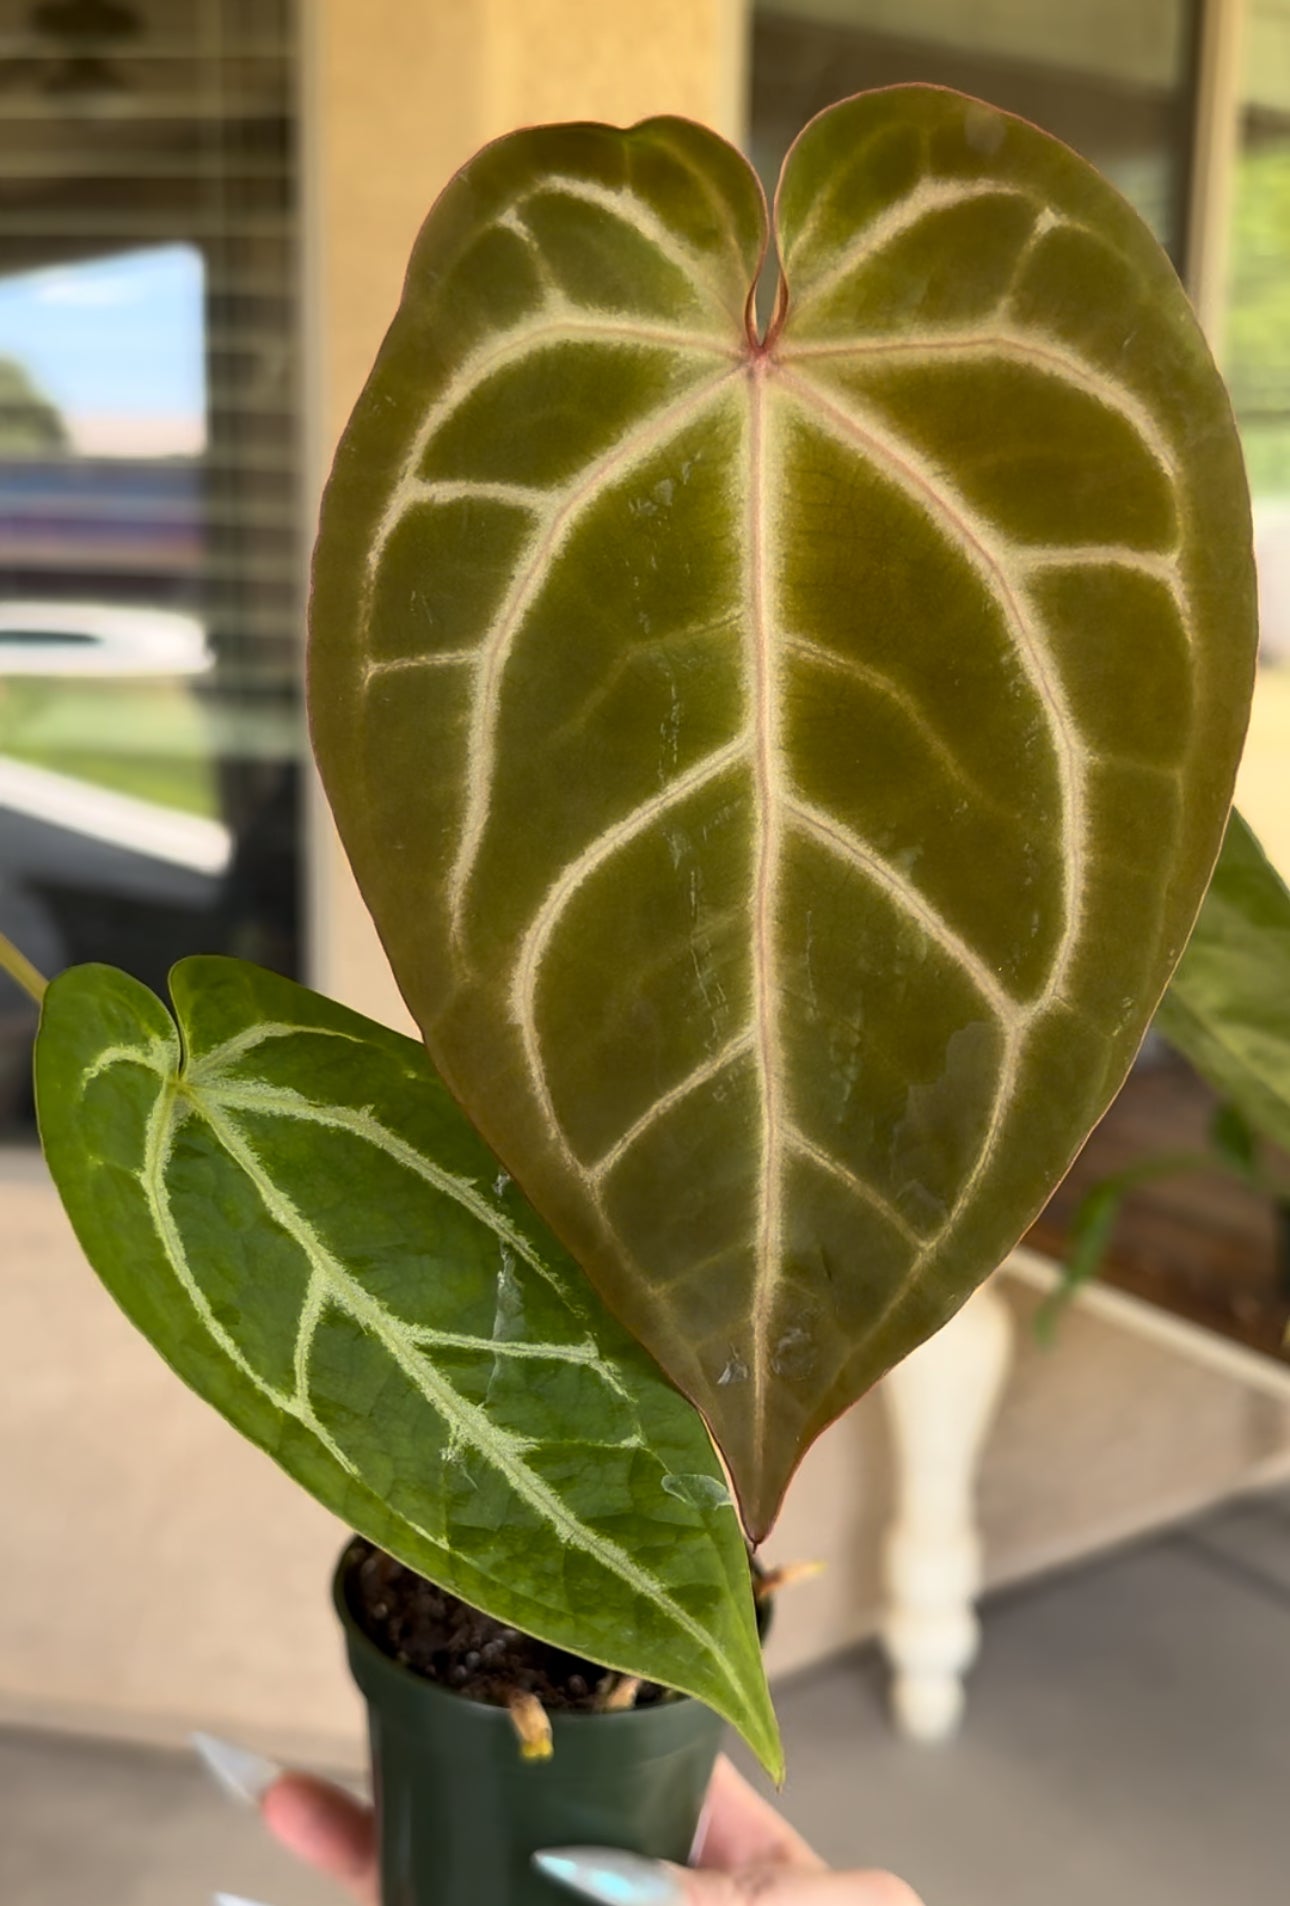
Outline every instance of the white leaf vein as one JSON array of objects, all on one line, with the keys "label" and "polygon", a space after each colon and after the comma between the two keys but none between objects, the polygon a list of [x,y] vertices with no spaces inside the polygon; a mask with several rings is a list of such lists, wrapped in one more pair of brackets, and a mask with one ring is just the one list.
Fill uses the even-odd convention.
[{"label": "white leaf vein", "polygon": [[207,1081],[203,1098],[221,1108],[290,1119],[341,1132],[370,1144],[468,1212],[566,1300],[570,1297],[566,1284],[553,1271],[523,1232],[483,1195],[474,1182],[444,1169],[377,1119],[369,1109],[316,1102],[295,1089],[261,1081],[220,1081],[213,1091]]},{"label": "white leaf vein", "polygon": [[774,1305],[782,1277],[783,1227],[784,1066],[781,1037],[778,962],[778,910],[785,776],[780,727],[782,689],[778,674],[769,595],[768,459],[766,437],[764,359],[753,367],[749,388],[746,560],[748,611],[745,653],[745,690],[751,726],[755,864],[750,913],[750,965],[754,1061],[761,1118],[761,1152],[754,1239],[755,1282],[749,1320],[753,1344],[750,1398],[752,1412],[761,1416],[767,1405],[765,1388]]},{"label": "white leaf vein", "polygon": [[658,1095],[589,1170],[589,1179],[598,1189],[632,1148],[654,1125],[694,1092],[734,1065],[752,1050],[753,1038],[751,1030],[746,1030],[732,1039],[717,1052],[704,1060],[676,1085]]},{"label": "white leaf vein", "polygon": [[368,1043],[360,1036],[335,1028],[312,1024],[262,1020],[246,1026],[243,1030],[214,1046],[189,1057],[184,1076],[190,1085],[209,1085],[221,1079],[228,1070],[249,1054],[264,1045],[284,1039],[298,1039],[302,1037],[334,1039],[354,1046]]},{"label": "white leaf vein", "polygon": [[807,1160],[840,1183],[860,1202],[875,1210],[907,1243],[916,1248],[921,1247],[927,1240],[914,1228],[894,1204],[872,1184],[858,1175],[832,1153],[817,1144],[804,1133],[796,1123],[790,1123],[786,1130],[786,1143],[790,1151]]},{"label": "white leaf vein", "polygon": [[975,513],[942,471],[934,469],[913,448],[894,439],[880,422],[851,401],[845,405],[792,372],[783,371],[780,380],[792,398],[834,438],[862,454],[922,508],[936,527],[964,553],[998,604],[1019,661],[1045,713],[1061,791],[1064,841],[1063,868],[1063,929],[1047,984],[1049,998],[1063,983],[1079,936],[1086,879],[1087,802],[1076,726],[1062,681],[1043,641],[1034,608],[1010,576],[1012,566],[992,527]]},{"label": "white leaf vein", "polygon": [[724,287],[709,276],[707,255],[687,245],[638,194],[600,186],[588,180],[558,173],[543,181],[540,187],[513,200],[513,210],[522,217],[526,205],[537,196],[557,192],[593,206],[628,225],[684,277],[701,300],[706,301],[724,321],[732,315],[731,303]]},{"label": "white leaf vein", "polygon": [[854,656],[833,650],[808,637],[791,635],[784,638],[784,652],[799,656],[813,666],[848,678],[879,695],[899,709],[920,736],[948,776],[962,787],[978,805],[1015,821],[1015,807],[974,777],[946,739],[930,722],[926,710],[913,694],[880,669],[867,665]]},{"label": "white leaf vein", "polygon": [[523,554],[504,603],[483,638],[473,693],[466,747],[466,780],[464,810],[455,856],[447,878],[446,897],[451,933],[457,942],[463,938],[465,898],[487,826],[496,771],[496,742],[503,676],[519,630],[547,578],[549,565],[584,513],[637,466],[694,420],[731,381],[735,371],[723,371],[667,406],[650,421],[628,434],[609,453],[595,461],[565,494]]},{"label": "white leaf vein", "polygon": [[992,326],[969,332],[932,332],[922,336],[894,339],[879,335],[824,343],[786,341],[776,356],[785,365],[842,359],[848,362],[881,360],[971,363],[982,359],[1031,367],[1087,395],[1128,424],[1171,484],[1176,483],[1179,473],[1176,453],[1147,405],[1121,381],[1063,347],[1061,340],[1035,332],[1023,332]]},{"label": "white leaf vein", "polygon": [[553,881],[537,907],[521,942],[511,976],[510,1005],[512,1017],[519,1030],[532,1086],[569,1166],[596,1195],[591,1173],[573,1152],[551,1097],[537,1024],[536,998],[541,969],[553,934],[570,902],[593,873],[678,804],[745,759],[748,744],[742,735],[705,756],[622,819],[603,830]]},{"label": "white leaf vein", "polygon": [[621,314],[593,314],[553,301],[544,307],[540,323],[530,318],[498,334],[495,341],[468,354],[424,412],[391,490],[368,552],[369,573],[376,571],[391,533],[411,505],[418,500],[424,480],[418,469],[434,435],[493,374],[547,346],[580,342],[668,349],[684,355],[716,356],[729,363],[742,359],[741,350],[731,342],[671,326],[623,321]]},{"label": "white leaf vein", "polygon": [[830,266],[810,280],[794,297],[793,311],[799,316],[853,272],[862,262],[866,263],[894,241],[936,212],[984,198],[1023,199],[1039,214],[1042,208],[1031,191],[996,180],[961,182],[939,181],[925,175],[913,190],[874,217],[849,244],[833,252]]},{"label": "white leaf vein", "polygon": [[1190,649],[1195,645],[1190,602],[1183,577],[1180,557],[1177,553],[1166,555],[1117,544],[1042,547],[1030,546],[1017,552],[1017,566],[1029,578],[1066,570],[1095,569],[1126,570],[1155,580],[1168,593],[1179,622],[1179,632]]},{"label": "white leaf vein", "polygon": [[[317,1418],[306,1395],[284,1393],[256,1370],[231,1334],[221,1324],[191,1270],[184,1244],[171,1208],[166,1178],[176,1130],[195,1108],[176,1079],[167,1079],[150,1113],[145,1135],[144,1161],[139,1180],[144,1201],[169,1268],[213,1342],[244,1379],[285,1417],[294,1418],[313,1436],[343,1472],[366,1491],[367,1485],[356,1465]],[[404,1516],[405,1524],[437,1547],[443,1546],[429,1533]],[[299,1346],[296,1355],[299,1369]]]},{"label": "white leaf vein", "polygon": [[908,876],[881,855],[845,824],[797,795],[785,797],[785,815],[822,848],[871,879],[897,904],[971,981],[1001,1025],[1008,1030],[1027,1022],[1029,1009],[1005,987],[992,967],[946,920]]},{"label": "white leaf vein", "polygon": [[170,1077],[177,1051],[175,1042],[165,1035],[160,1035],[143,1048],[122,1043],[104,1048],[84,1071],[81,1081],[81,1091],[105,1072],[121,1064],[136,1064],[163,1079]]},{"label": "white leaf vein", "polygon": [[738,1679],[705,1630],[655,1576],[615,1541],[579,1518],[527,1458],[534,1440],[504,1429],[448,1382],[422,1354],[403,1324],[353,1278],[281,1186],[275,1182],[237,1122],[207,1098],[194,1106],[228,1157],[237,1164],[254,1187],[267,1213],[300,1250],[318,1277],[327,1297],[385,1350],[406,1380],[441,1420],[450,1436],[476,1452],[541,1520],[557,1531],[564,1541],[661,1610],[696,1646],[738,1696]]}]

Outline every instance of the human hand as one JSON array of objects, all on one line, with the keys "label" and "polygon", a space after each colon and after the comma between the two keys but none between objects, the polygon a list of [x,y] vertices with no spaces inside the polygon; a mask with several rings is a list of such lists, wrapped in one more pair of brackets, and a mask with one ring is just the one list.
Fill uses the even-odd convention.
[{"label": "human hand", "polygon": [[361,1906],[379,1906],[378,1856],[373,1809],[331,1783],[308,1774],[291,1771],[282,1773],[259,1798],[261,1816],[271,1835],[304,1862],[332,1878]]},{"label": "human hand", "polygon": [[[885,1872],[830,1872],[796,1832],[751,1787],[724,1756],[717,1761],[691,1868],[683,1868],[605,1849],[559,1849],[537,1856],[537,1863],[551,1877],[586,1898],[616,1906],[738,1906],[738,1902],[761,1900],[768,1906],[922,1906],[916,1895],[900,1880]],[[293,1853],[338,1882],[360,1906],[378,1906],[377,1854],[372,1811],[329,1783],[302,1773],[283,1773],[267,1787],[258,1801],[268,1831]]]}]

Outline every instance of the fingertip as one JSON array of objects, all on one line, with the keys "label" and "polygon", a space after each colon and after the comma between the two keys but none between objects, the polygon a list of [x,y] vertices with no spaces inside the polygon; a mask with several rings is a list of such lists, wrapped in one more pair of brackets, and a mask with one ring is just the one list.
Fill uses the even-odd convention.
[{"label": "fingertip", "polygon": [[316,1823],[318,1804],[308,1777],[292,1773],[284,1773],[266,1789],[259,1802],[261,1816],[270,1833],[291,1851],[307,1858],[317,1831]]},{"label": "fingertip", "polygon": [[704,1869],[729,1870],[746,1866],[784,1865],[819,1870],[823,1864],[806,1842],[768,1800],[764,1799],[723,1754],[714,1767],[705,1813],[692,1856],[694,1866]]},{"label": "fingertip", "polygon": [[335,1786],[307,1774],[290,1772],[282,1774],[265,1792],[259,1808],[268,1831],[291,1852],[318,1869],[343,1882],[364,1875],[374,1855],[374,1829],[370,1810]]}]

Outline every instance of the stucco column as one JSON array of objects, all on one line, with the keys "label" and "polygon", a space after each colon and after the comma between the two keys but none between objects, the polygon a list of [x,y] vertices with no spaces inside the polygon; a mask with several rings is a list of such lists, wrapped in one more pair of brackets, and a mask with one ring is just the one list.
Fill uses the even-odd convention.
[{"label": "stucco column", "polygon": [[[690,115],[737,139],[743,118],[747,0],[653,0],[649,8],[627,8],[605,0],[316,0],[308,8],[303,113],[305,127],[307,388],[311,395],[307,463],[313,477],[311,512],[335,443],[397,303],[404,267],[418,227],[445,181],[480,145],[517,126],[567,118],[596,118],[623,125],[659,113]],[[391,1024],[408,1025],[381,950],[315,788],[310,853],[310,978],[321,990]]]}]

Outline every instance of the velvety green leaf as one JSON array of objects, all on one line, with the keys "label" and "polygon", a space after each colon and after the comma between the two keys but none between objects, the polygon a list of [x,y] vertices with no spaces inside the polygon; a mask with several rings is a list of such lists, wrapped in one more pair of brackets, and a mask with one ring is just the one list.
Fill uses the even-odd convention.
[{"label": "velvety green leaf", "polygon": [[82,1245],[112,1295],[180,1376],[330,1509],[411,1566],[504,1621],[592,1659],[697,1694],[733,1721],[773,1772],[781,1758],[761,1662],[744,1540],[703,1422],[602,1306],[433,1075],[419,1046],[281,978],[232,960],[201,958],[182,962],[171,975],[176,1018],[140,983],[106,966],[76,967],[53,981],[46,996],[36,1054],[38,1103],[45,1154]]},{"label": "velvety green leaf", "polygon": [[421,232],[397,317],[337,454],[316,555],[310,674],[315,747],[342,835],[402,987],[449,1086],[614,1307],[704,1412],[728,1459],[751,1530],[765,1531],[799,1454],[826,1423],[950,1313],[1018,1238],[1119,1084],[1187,934],[1218,848],[1248,704],[1255,640],[1248,508],[1229,405],[1176,277],[1134,212],[1072,152],[1020,121],[945,91],[907,87],[859,97],[815,119],[787,160],[776,213],[787,288],[766,341],[744,328],[766,232],[761,194],[748,165],[716,137],[677,121],[532,129],[493,144],[456,176]]},{"label": "velvety green leaf", "polygon": [[1290,1150],[1290,893],[1239,813],[1233,811],[1215,873],[1185,954],[1162,1001],[1157,1026],[1259,1133]]}]

